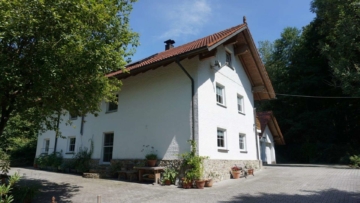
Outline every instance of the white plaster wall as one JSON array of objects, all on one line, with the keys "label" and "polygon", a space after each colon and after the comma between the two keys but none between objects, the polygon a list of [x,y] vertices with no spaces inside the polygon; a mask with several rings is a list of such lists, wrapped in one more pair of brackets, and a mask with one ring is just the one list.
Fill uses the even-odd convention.
[{"label": "white plaster wall", "polygon": [[[224,46],[218,46],[216,57],[202,61],[199,70],[197,83],[198,89],[198,116],[199,122],[198,126],[199,146],[199,155],[210,156],[210,159],[243,160],[257,160],[256,141],[254,127],[254,113],[253,115],[254,102],[253,95],[251,91],[251,84],[238,58],[232,54],[232,63],[234,70],[226,66],[210,68],[210,64],[214,64],[215,59],[219,61],[224,65],[226,56]],[[219,151],[217,145],[217,128],[226,129],[226,139],[227,151]],[[225,88],[225,101],[226,107],[219,106],[216,101],[216,83],[222,84]],[[247,152],[240,152],[239,145],[239,133],[246,134],[247,148]],[[238,113],[237,106],[237,94],[243,95],[244,100],[245,114]],[[230,44],[227,47],[231,53],[234,50]]]},{"label": "white plaster wall", "polygon": [[[90,139],[94,140],[94,151],[92,158],[102,160],[103,142],[103,135],[107,132],[113,132],[114,136],[113,159],[129,159],[136,158],[143,159],[152,145],[157,152],[159,159],[172,159],[177,158],[179,154],[189,150],[190,148],[187,142],[191,137],[191,84],[190,80],[180,68],[177,64],[173,63],[167,66],[145,72],[123,80],[123,85],[119,94],[119,104],[117,112],[106,113],[106,104],[104,101],[101,105],[102,110],[96,118],[93,114],[85,116],[84,135],[80,136],[80,125],[81,117],[74,121],[75,128],[61,123],[60,127],[63,136],[76,136],[76,150],[81,146],[90,146]],[[189,60],[187,59],[180,62],[196,79],[198,57]],[[50,138],[50,149],[54,146],[54,138],[55,132],[49,131],[39,136],[38,143],[37,155],[41,154],[42,143],[45,138]],[[59,138],[58,143],[58,151],[63,150],[65,159],[73,156],[65,154],[67,146],[67,140]],[[149,147],[142,152],[143,145],[149,145]]]},{"label": "white plaster wall", "polygon": [[264,131],[263,136],[263,137],[261,140],[261,158],[263,162],[265,162],[269,164],[276,163],[275,148],[273,137],[270,130],[269,129],[267,125]]}]

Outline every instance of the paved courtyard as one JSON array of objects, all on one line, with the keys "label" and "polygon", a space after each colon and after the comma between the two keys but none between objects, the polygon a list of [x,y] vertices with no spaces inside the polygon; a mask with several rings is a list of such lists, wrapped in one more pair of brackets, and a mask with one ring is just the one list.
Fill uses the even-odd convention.
[{"label": "paved courtyard", "polygon": [[37,184],[41,185],[41,191],[34,202],[50,202],[52,196],[55,196],[58,203],[66,202],[81,203],[97,203],[97,195],[101,195],[102,203],[137,202],[229,202],[257,202],[292,202],[317,202],[332,203],[343,202],[360,203],[360,170],[356,169],[351,169],[345,166],[329,165],[297,165],[282,165],[266,166],[261,170],[255,172],[255,176],[251,176],[246,179],[228,180],[217,183],[211,188],[199,189],[184,189],[173,186],[164,186],[120,181],[116,180],[94,179],[86,179],[81,176],[21,168],[13,168],[10,173],[12,174],[18,170],[23,177],[22,184],[32,185]]}]

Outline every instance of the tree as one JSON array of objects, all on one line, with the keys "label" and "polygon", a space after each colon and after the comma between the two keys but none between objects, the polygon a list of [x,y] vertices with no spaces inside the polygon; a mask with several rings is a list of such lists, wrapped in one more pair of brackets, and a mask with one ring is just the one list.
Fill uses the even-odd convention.
[{"label": "tree", "polygon": [[318,26],[319,33],[326,36],[319,41],[319,47],[328,60],[332,71],[334,75],[338,80],[338,84],[343,90],[347,94],[359,97],[360,95],[360,18],[360,0],[312,0],[311,7],[312,12],[316,13],[316,17],[313,22],[317,24]]},{"label": "tree", "polygon": [[2,134],[7,123],[12,116],[24,113],[33,107],[38,112],[34,119],[44,122],[46,128],[55,130],[59,115],[65,110],[74,115],[84,115],[88,113],[96,113],[99,109],[99,104],[103,99],[110,100],[115,98],[113,93],[119,91],[121,83],[119,80],[105,77],[105,74],[115,70],[124,69],[124,65],[130,60],[126,59],[133,54],[135,48],[138,44],[138,34],[132,31],[129,26],[129,16],[133,3],[137,0],[119,0],[109,1],[83,0],[75,1],[59,0],[55,1],[47,0],[0,0],[0,69],[1,73],[0,82],[0,135]]},{"label": "tree", "polygon": [[[286,145],[277,148],[277,152],[290,161],[295,162],[337,162],[348,153],[353,154],[357,149],[360,142],[356,132],[360,129],[360,118],[359,120],[360,108],[359,103],[353,99],[323,99],[318,97],[325,96],[341,97],[348,96],[343,94],[342,89],[334,84],[338,83],[339,79],[335,78],[328,63],[328,60],[319,47],[319,42],[326,37],[325,33],[318,32],[319,22],[312,22],[301,31],[294,28],[285,28],[280,39],[275,41],[268,57],[265,62],[265,66],[269,73],[270,78],[274,86],[275,91],[278,95],[276,100],[257,103],[257,108],[261,111],[272,110],[277,118],[285,139]],[[319,96],[314,98],[285,96],[281,94],[296,95],[302,95]],[[269,50],[265,43],[266,47],[260,47],[259,51]]]}]

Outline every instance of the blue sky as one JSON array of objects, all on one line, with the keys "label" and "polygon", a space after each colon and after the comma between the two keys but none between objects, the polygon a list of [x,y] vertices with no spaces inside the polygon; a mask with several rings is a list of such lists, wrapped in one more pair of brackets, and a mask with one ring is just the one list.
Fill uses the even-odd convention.
[{"label": "blue sky", "polygon": [[309,23],[316,16],[310,10],[310,4],[311,0],[139,0],[134,5],[130,18],[130,25],[132,29],[140,34],[140,45],[131,61],[135,61],[157,53],[164,51],[164,41],[168,39],[176,40],[175,46],[179,46],[186,43],[243,23],[243,16],[246,16],[249,28],[256,44],[260,41],[268,40],[273,41],[279,38],[283,29],[288,26],[301,28]]}]

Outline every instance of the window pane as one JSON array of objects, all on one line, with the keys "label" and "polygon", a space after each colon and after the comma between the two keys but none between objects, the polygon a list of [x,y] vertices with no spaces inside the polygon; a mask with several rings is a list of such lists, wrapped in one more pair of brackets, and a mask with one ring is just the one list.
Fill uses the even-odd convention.
[{"label": "window pane", "polygon": [[238,111],[241,112],[243,111],[243,106],[242,108],[243,102],[243,98],[240,96],[238,96]]},{"label": "window pane", "polygon": [[104,135],[104,143],[103,158],[103,162],[110,162],[110,161],[112,158],[113,147],[114,135],[113,133],[108,133]]},{"label": "window pane", "polygon": [[218,103],[223,104],[223,88],[222,88],[218,86],[216,86],[216,98]]},{"label": "window pane", "polygon": [[218,130],[217,133],[217,146],[220,147],[225,147],[224,142],[224,131]]},{"label": "window pane", "polygon": [[[109,103],[108,104],[108,111],[114,111],[118,109],[118,103],[116,102],[111,102]],[[118,101],[118,95],[116,95],[116,101]]]},{"label": "window pane", "polygon": [[239,147],[241,150],[245,150],[245,135],[239,135]]}]

